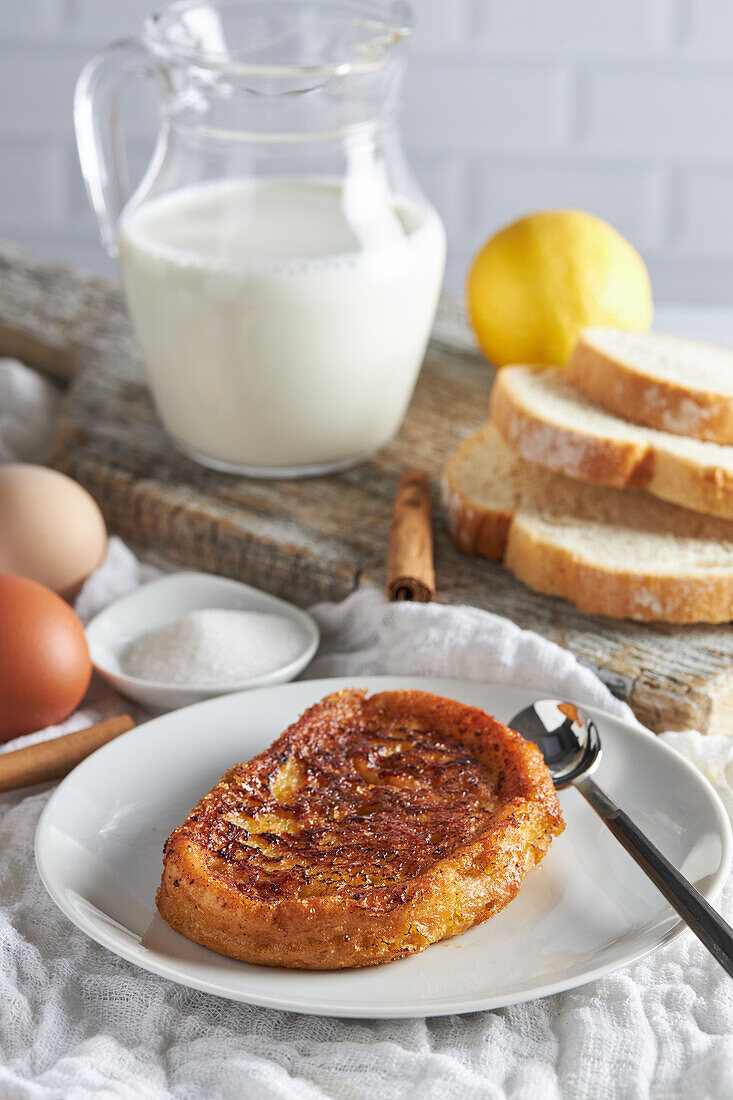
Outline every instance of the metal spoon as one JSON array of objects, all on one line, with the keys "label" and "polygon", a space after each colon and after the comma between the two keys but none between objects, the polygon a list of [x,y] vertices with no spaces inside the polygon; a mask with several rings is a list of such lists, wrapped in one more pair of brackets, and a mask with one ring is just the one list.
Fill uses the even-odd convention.
[{"label": "metal spoon", "polygon": [[594,722],[574,704],[549,699],[538,701],[516,714],[508,724],[540,748],[557,790],[573,784],[603,820],[613,834],[649,877],[672,906],[728,973],[733,977],[733,930],[692,885],[669,861],[639,828],[596,784],[589,774],[598,766],[601,756],[600,736]]}]

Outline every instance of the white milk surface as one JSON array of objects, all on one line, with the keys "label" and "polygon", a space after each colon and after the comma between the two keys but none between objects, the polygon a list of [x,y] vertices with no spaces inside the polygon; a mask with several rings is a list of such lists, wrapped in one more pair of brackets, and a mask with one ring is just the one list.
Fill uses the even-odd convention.
[{"label": "white milk surface", "polygon": [[443,274],[445,241],[442,225],[430,208],[400,199],[390,206],[331,181],[229,181],[199,184],[147,201],[122,217],[119,234],[120,263],[130,311],[159,413],[170,435],[202,457],[234,466],[272,469],[328,466],[373,452],[393,435],[404,416],[427,345]]}]

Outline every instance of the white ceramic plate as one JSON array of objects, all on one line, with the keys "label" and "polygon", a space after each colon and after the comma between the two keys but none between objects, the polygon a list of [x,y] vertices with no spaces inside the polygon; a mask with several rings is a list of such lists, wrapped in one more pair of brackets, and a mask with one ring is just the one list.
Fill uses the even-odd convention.
[{"label": "white ceramic plate", "polygon": [[[216,699],[153,720],[103,747],[68,776],[51,798],[39,822],[35,845],[38,868],[51,897],[80,929],[118,955],[173,981],[235,1000],[299,1012],[349,1017],[407,1017],[465,1012],[498,1007],[572,988],[636,959],[675,936],[683,925],[575,789],[560,794],[567,827],[508,908],[485,924],[406,959],[378,967],[337,972],[305,972],[254,966],[220,956],[172,931],[158,916],[154,904],[164,839],[227,768],[267,746],[306,707],[346,683],[342,679],[294,683]],[[708,898],[714,898],[730,870],[731,830],[722,802],[698,771],[648,733],[588,707],[597,721],[605,750],[596,778]],[[374,677],[347,681],[370,690],[413,688],[429,690],[484,708],[505,721],[536,696],[530,690],[456,680]]]},{"label": "white ceramic plate", "polygon": [[[204,573],[179,572],[151,581],[109,605],[90,622],[86,629],[91,658],[96,670],[123,694],[148,707],[160,710],[182,707],[221,695],[292,680],[305,668],[316,652],[319,641],[319,632],[315,619],[290,603],[238,581]],[[233,683],[213,686],[190,683],[185,685],[165,683],[130,676],[124,670],[121,661],[125,647],[145,633],[173,622],[189,612],[209,608],[220,608],[280,614],[291,621],[300,636],[301,647],[297,658],[265,674]]]}]

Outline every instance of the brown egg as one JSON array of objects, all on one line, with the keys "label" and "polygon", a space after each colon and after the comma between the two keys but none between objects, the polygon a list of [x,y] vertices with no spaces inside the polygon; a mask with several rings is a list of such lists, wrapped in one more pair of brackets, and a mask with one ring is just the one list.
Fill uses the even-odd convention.
[{"label": "brown egg", "polygon": [[72,479],[57,471],[39,466],[12,463],[0,466],[0,571],[27,577],[47,586],[67,599],[73,599],[84,581],[102,562],[106,549],[106,529],[100,509],[89,493]]},{"label": "brown egg", "polygon": [[62,598],[48,588],[24,577],[0,573],[0,742],[62,721],[74,711],[85,694],[91,675],[91,663],[83,626],[74,612]]}]

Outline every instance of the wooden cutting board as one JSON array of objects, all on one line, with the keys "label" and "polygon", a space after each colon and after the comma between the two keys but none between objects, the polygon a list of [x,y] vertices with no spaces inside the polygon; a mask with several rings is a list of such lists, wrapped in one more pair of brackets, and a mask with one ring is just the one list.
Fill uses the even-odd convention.
[{"label": "wooden cutting board", "polygon": [[[199,467],[172,449],[160,428],[146,390],[119,289],[113,284],[34,257],[11,245],[0,245],[0,354],[14,355],[68,383],[50,462],[86,485],[100,504],[110,529],[136,546],[159,551],[183,565],[236,577],[303,605],[322,599],[340,599],[368,580],[382,585],[391,506],[399,474],[406,466],[423,466],[431,473],[437,494],[437,475],[447,455],[485,419],[492,373],[474,350],[456,303],[444,300],[421,378],[404,426],[395,441],[367,463],[342,474],[304,481],[253,481],[220,474]],[[733,630],[729,625],[688,627],[638,624],[582,615],[565,601],[533,594],[498,565],[458,554],[446,533],[435,495],[438,598],[445,603],[467,603],[499,613],[569,649],[602,677],[616,695],[629,702],[640,720],[655,730],[694,727],[710,733],[733,731]]]}]

